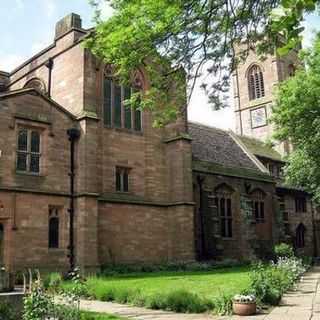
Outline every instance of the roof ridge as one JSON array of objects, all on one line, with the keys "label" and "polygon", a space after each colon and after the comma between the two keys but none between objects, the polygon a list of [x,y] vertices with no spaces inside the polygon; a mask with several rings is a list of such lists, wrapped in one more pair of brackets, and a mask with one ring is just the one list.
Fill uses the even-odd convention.
[{"label": "roof ridge", "polygon": [[203,127],[210,130],[211,129],[224,132],[225,132],[227,135],[230,129],[228,129],[228,130],[212,126],[204,124],[199,122],[193,121],[188,121],[188,125],[193,125],[201,127]]}]

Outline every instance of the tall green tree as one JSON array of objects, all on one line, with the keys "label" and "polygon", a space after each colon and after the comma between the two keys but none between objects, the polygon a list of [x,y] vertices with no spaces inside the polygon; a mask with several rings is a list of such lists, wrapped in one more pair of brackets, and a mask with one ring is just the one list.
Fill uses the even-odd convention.
[{"label": "tall green tree", "polygon": [[302,187],[306,190],[314,194],[316,199],[320,202],[320,35],[318,35],[312,48],[301,53],[301,58],[306,66],[298,69],[294,77],[290,78],[279,86],[273,111],[273,119],[276,129],[275,138],[279,140],[289,140],[293,146],[293,151],[288,158],[288,163],[285,169],[285,175],[288,183],[297,187]]},{"label": "tall green tree", "polygon": [[[87,46],[98,56],[106,62],[111,63],[117,66],[116,74],[122,82],[129,82],[132,71],[142,66],[146,68],[150,81],[149,89],[142,98],[142,107],[147,107],[158,113],[158,125],[175,117],[180,106],[185,104],[184,86],[176,85],[174,91],[170,90],[173,84],[179,84],[186,76],[188,97],[190,99],[195,83],[199,76],[207,76],[207,80],[202,83],[202,87],[207,93],[210,102],[218,109],[226,105],[226,97],[229,90],[230,78],[231,73],[237,60],[235,56],[235,46],[242,42],[246,44],[241,56],[245,57],[250,47],[259,44],[257,48],[259,52],[272,52],[275,47],[282,47],[283,52],[287,51],[296,46],[302,31],[300,24],[305,12],[314,11],[318,1],[313,0],[128,0],[89,0],[97,9],[100,1],[106,1],[114,10],[113,16],[104,22],[97,13],[96,20],[97,24],[95,30],[87,42]],[[283,42],[279,43],[279,32],[281,33]],[[182,67],[185,74],[180,71]]]}]

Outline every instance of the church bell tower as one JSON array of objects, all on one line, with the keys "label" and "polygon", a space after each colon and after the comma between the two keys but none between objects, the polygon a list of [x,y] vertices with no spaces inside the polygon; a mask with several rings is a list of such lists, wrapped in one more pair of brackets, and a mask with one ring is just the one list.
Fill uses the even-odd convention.
[{"label": "church bell tower", "polygon": [[[258,139],[266,142],[271,138],[274,130],[273,126],[270,122],[270,118],[272,113],[272,106],[274,99],[274,89],[277,84],[294,74],[295,67],[298,62],[298,50],[293,50],[285,57],[277,55],[269,55],[263,60],[260,59],[254,50],[250,50],[247,59],[243,62],[239,63],[233,74],[234,109],[236,122],[236,133]],[[287,154],[289,151],[289,143],[282,143],[275,148],[283,155]]]}]

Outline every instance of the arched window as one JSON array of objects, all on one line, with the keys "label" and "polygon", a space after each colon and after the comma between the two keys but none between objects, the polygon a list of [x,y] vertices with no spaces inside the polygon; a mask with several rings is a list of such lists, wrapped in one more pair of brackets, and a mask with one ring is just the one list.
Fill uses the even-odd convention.
[{"label": "arched window", "polygon": [[249,99],[252,100],[260,98],[265,96],[265,91],[264,84],[263,73],[261,69],[258,65],[254,65],[249,69],[248,76],[248,83]]},{"label": "arched window", "polygon": [[133,78],[133,84],[131,88],[120,84],[114,77],[112,68],[109,64],[105,69],[104,78],[103,110],[104,124],[109,127],[124,128],[129,130],[140,131],[142,130],[142,119],[141,110],[130,108],[132,107],[124,102],[130,100],[132,94],[138,90],[142,90],[143,84],[142,74],[138,71]]},{"label": "arched window", "polygon": [[49,211],[49,233],[48,237],[49,241],[48,246],[50,248],[59,248],[59,222],[58,209],[56,208],[50,208]]},{"label": "arched window", "polygon": [[265,221],[265,197],[266,195],[264,191],[260,189],[254,189],[254,190],[250,192],[250,194],[252,201],[252,210],[253,216],[257,224],[258,223],[264,223]]},{"label": "arched window", "polygon": [[301,223],[300,223],[296,230],[296,232],[295,243],[297,248],[304,248],[305,246],[305,234],[306,230],[305,226]]},{"label": "arched window", "polygon": [[39,78],[31,78],[33,79],[28,80],[24,86],[24,88],[33,88],[38,90],[39,91],[43,93],[46,93],[46,88],[45,84],[43,80]]},{"label": "arched window", "polygon": [[226,238],[233,238],[233,225],[232,202],[232,197],[233,189],[225,184],[221,184],[215,188],[215,205],[218,211],[219,218],[220,222],[220,231],[221,237]]}]

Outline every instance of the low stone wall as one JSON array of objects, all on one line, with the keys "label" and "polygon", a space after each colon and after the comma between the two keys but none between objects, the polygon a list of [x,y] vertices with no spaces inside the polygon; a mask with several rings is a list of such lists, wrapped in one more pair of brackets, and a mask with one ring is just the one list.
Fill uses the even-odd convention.
[{"label": "low stone wall", "polygon": [[2,271],[0,271],[0,292],[7,292],[12,290],[13,289],[12,284],[12,279],[13,279],[12,275],[6,272]]},{"label": "low stone wall", "polygon": [[24,294],[21,292],[11,292],[9,293],[0,293],[0,303],[7,303],[12,306],[17,315],[17,320],[21,319],[21,315],[23,306],[23,300]]}]

